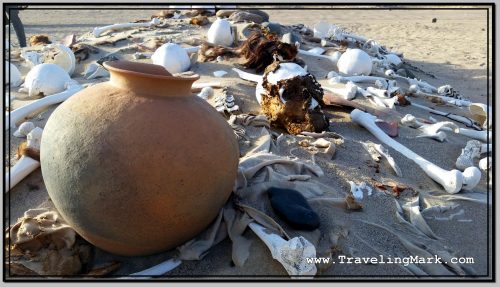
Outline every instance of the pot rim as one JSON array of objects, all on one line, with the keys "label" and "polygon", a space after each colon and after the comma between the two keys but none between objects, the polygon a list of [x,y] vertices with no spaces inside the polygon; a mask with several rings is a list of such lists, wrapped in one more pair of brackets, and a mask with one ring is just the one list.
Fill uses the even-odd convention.
[{"label": "pot rim", "polygon": [[[184,75],[174,76],[163,67],[164,66],[153,64],[122,60],[117,60],[115,61],[107,61],[103,63],[103,66],[111,72],[116,72],[124,74],[134,75],[151,78],[161,79],[165,79],[177,81],[196,81],[201,77],[197,74],[191,75]],[[145,72],[148,71],[153,71],[151,72]]]}]

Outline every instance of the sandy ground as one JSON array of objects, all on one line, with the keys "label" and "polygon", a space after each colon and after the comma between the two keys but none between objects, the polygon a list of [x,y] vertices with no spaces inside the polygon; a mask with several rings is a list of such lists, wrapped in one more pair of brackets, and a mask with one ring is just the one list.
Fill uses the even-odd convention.
[{"label": "sandy ground", "polygon": [[[320,20],[337,24],[353,33],[374,39],[392,50],[404,53],[406,61],[427,73],[414,72],[418,77],[436,86],[448,83],[474,102],[487,103],[487,84],[491,77],[487,75],[488,56],[487,32],[486,10],[396,10],[384,9],[362,10],[289,10],[265,10],[270,16],[270,21],[288,25],[301,23],[311,27]],[[367,181],[374,177],[379,180],[394,180],[411,186],[427,200],[422,209],[438,204],[444,205],[458,202],[464,213],[445,221],[429,218],[427,222],[431,228],[443,241],[439,243],[459,254],[476,257],[476,263],[473,267],[477,275],[485,276],[488,269],[488,249],[491,239],[486,236],[488,216],[486,201],[491,191],[486,184],[486,174],[474,191],[461,193],[466,197],[479,197],[483,203],[446,198],[445,192],[413,163],[395,151],[390,152],[403,171],[404,178],[396,178],[387,165],[381,165],[381,174],[375,174],[373,168],[366,165],[367,155],[358,142],[369,140],[377,142],[366,130],[350,122],[348,110],[336,109],[327,109],[331,125],[329,129],[346,137],[345,146],[339,147],[333,161],[319,163],[327,175],[324,180],[337,192],[343,194],[349,191],[347,180]],[[69,34],[83,35],[98,26],[149,18],[154,10],[138,9],[124,11],[104,10],[46,10],[21,10],[20,16],[25,26],[27,36],[43,33],[48,35],[55,43]],[[376,230],[355,221],[378,218],[387,223],[393,220],[395,208],[391,197],[377,196],[364,202],[364,214],[356,213],[334,214],[335,218],[323,218],[335,228],[338,224],[362,235],[367,246],[359,246],[357,239],[352,238],[342,246],[345,253],[369,254],[377,250],[385,254],[402,254],[406,252],[395,242],[389,240],[390,235],[380,230]],[[175,276],[206,275],[255,275],[284,274],[278,263],[269,258],[264,245],[256,240],[252,246],[251,256],[245,268],[236,268],[230,264],[230,241],[226,240],[213,248],[212,252],[201,262],[187,262],[168,275]],[[453,169],[455,161],[468,139],[460,135],[448,134],[448,142],[440,143],[426,138],[414,138],[418,133],[412,129],[401,126],[397,140],[411,149],[445,169]],[[230,86],[243,112],[259,113],[259,108],[254,96],[254,87],[231,73],[222,79],[214,78],[211,72],[223,69],[228,71],[233,63],[229,61],[218,63],[209,62],[193,64],[192,70],[201,75],[200,82],[219,81]],[[50,205],[40,171],[36,170],[10,192],[10,225],[28,208]],[[363,268],[340,266],[326,270],[323,274],[332,276],[383,275],[410,275],[407,270],[378,266],[363,265]],[[118,274],[137,271],[168,257],[169,252],[124,265]],[[332,68],[325,63],[309,57],[302,57],[308,64],[310,72],[326,85],[325,76]],[[101,53],[79,65],[73,78],[85,83],[81,75],[85,64],[127,45],[122,43],[114,47],[101,47]],[[182,42],[185,36],[203,39],[207,27],[193,27],[185,34],[166,36],[175,41]],[[427,118],[429,114],[410,107],[396,107],[399,112]],[[11,136],[11,142],[6,142],[12,149],[9,155],[11,165],[15,163],[14,149],[23,141]],[[53,108],[34,118],[35,125],[43,127]],[[441,109],[460,114],[467,114],[466,110],[453,107],[439,107]],[[98,250],[102,262],[117,257]],[[21,106],[29,101],[13,101],[14,107]],[[123,53],[123,59],[131,59],[131,54]],[[24,75],[30,68],[20,66]],[[417,99],[415,101],[431,105],[428,101]],[[11,33],[12,43],[16,43],[15,34]],[[462,236],[472,232],[479,236]],[[309,155],[304,152],[303,159],[309,159]],[[439,121],[446,119],[435,116]]]}]

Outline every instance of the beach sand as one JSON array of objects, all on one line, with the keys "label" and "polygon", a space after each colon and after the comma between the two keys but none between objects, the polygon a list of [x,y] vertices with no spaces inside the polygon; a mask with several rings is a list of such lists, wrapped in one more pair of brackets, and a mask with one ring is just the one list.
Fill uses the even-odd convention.
[{"label": "beach sand", "polygon": [[[330,118],[330,130],[343,136],[346,142],[338,148],[333,159],[316,161],[326,174],[319,181],[331,187],[327,195],[343,197],[350,192],[348,181],[373,183],[373,179],[381,182],[392,181],[409,186],[414,190],[403,192],[399,198],[376,190],[372,196],[366,196],[362,201],[364,207],[361,212],[351,212],[331,208],[321,204],[311,204],[321,216],[322,231],[348,235],[337,245],[339,253],[354,256],[376,256],[380,254],[395,256],[412,255],[411,248],[404,244],[397,234],[410,238],[418,238],[422,234],[413,234],[409,227],[402,228],[397,215],[399,206],[419,198],[421,212],[430,228],[439,239],[425,239],[431,245],[422,247],[430,253],[447,251],[451,255],[473,257],[475,262],[465,274],[486,277],[491,276],[491,211],[491,191],[484,172],[480,183],[473,191],[463,191],[455,196],[449,195],[414,163],[394,150],[389,149],[404,174],[402,178],[396,177],[387,163],[382,159],[379,173],[369,164],[370,158],[359,142],[368,140],[379,143],[368,131],[350,121],[348,109],[329,107],[324,110]],[[396,10],[378,8],[367,10],[342,10],[338,9],[304,10],[266,9],[271,21],[284,25],[301,24],[311,27],[320,20],[336,24],[355,34],[372,39],[392,50],[403,53],[406,62],[425,72],[411,71],[418,77],[435,86],[449,84],[473,102],[487,103],[491,93],[491,59],[486,53],[491,50],[491,20],[487,23],[485,10]],[[36,34],[46,34],[54,43],[71,33],[80,36],[87,34],[96,26],[147,19],[157,10],[136,9],[130,10],[53,10],[22,10],[19,15],[24,24],[27,37]],[[287,275],[281,265],[272,259],[266,247],[250,230],[245,235],[253,240],[250,257],[242,268],[231,265],[231,244],[228,238],[213,248],[202,261],[186,261],[166,276],[222,276],[227,275],[252,276]],[[448,141],[442,143],[426,138],[416,138],[418,131],[401,125],[396,140],[446,170],[453,170],[456,160],[469,138],[448,132]],[[193,63],[191,70],[201,75],[199,82],[219,81],[231,89],[241,110],[246,113],[259,113],[260,108],[255,98],[255,86],[240,79],[230,69],[237,60],[226,60],[222,62]],[[6,224],[13,224],[28,208],[51,206],[39,168],[9,192],[10,204]],[[412,272],[399,266],[368,264],[358,265],[338,264],[321,270],[320,274],[331,279],[361,276],[412,276]],[[113,259],[124,263],[114,275],[124,275],[142,270],[171,256],[172,252],[136,259],[115,256],[96,249],[97,262],[107,262]],[[184,33],[162,35],[175,42],[182,42],[186,37],[204,39],[209,25],[197,28],[176,19],[168,29],[181,29]],[[101,52],[78,65],[73,78],[83,83],[88,83],[81,77],[86,64],[134,43],[126,39],[115,46],[100,46]],[[322,85],[328,85],[325,75],[333,69],[329,64],[312,57],[301,57],[306,61],[310,73],[316,76]],[[431,114],[413,107],[395,107],[398,112],[427,119]],[[15,162],[15,149],[23,140],[11,136],[5,143],[10,146],[9,160],[12,166]],[[55,106],[32,120],[38,126],[43,127]],[[467,116],[467,110],[448,106],[439,109]],[[447,275],[456,276],[456,272],[439,272],[423,268],[425,273],[432,276]],[[430,210],[431,206],[455,206],[441,213]],[[293,154],[305,160],[311,160],[310,154],[303,150]],[[217,78],[212,75],[215,70],[224,70],[229,72],[224,78]],[[137,37],[153,37],[150,30],[131,35]],[[30,70],[20,62],[14,62],[24,75]],[[134,51],[119,53],[122,58],[131,60]],[[30,101],[13,100],[12,107],[19,107]],[[416,102],[435,106],[427,100],[411,98]],[[439,122],[447,119],[432,114]],[[16,45],[15,35],[12,31],[11,42]],[[406,214],[406,220],[411,221],[411,215]],[[22,95],[13,91],[14,96]]]}]

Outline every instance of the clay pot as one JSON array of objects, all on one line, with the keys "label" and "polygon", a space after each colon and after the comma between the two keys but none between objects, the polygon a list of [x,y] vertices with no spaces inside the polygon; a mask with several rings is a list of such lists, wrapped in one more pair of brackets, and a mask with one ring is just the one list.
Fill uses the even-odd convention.
[{"label": "clay pot", "polygon": [[207,227],[215,218],[230,195],[236,177],[239,151],[237,141],[231,128],[215,109],[203,100],[191,94],[191,86],[200,76],[174,77],[161,66],[157,65],[123,61],[112,61],[103,64],[111,72],[110,81],[91,86],[74,95],[55,110],[45,126],[41,146],[41,168],[47,190],[55,206],[65,220],[84,238],[96,246],[113,253],[130,256],[147,255],[173,248],[193,238]]}]

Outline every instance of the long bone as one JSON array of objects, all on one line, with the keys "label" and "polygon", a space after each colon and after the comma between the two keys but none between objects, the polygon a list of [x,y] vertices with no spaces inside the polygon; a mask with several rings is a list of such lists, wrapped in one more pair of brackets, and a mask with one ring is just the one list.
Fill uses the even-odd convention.
[{"label": "long bone", "polygon": [[430,112],[431,113],[443,116],[458,122],[465,124],[466,126],[474,128],[476,130],[482,130],[481,126],[473,120],[472,119],[447,112],[440,111],[436,109],[432,108],[412,102],[410,102],[413,107],[416,107]]},{"label": "long bone", "polygon": [[368,83],[374,83],[378,80],[383,81],[387,80],[386,79],[382,77],[370,76],[342,76],[333,71],[332,71],[328,73],[328,78],[330,79],[330,83],[348,82],[350,81],[356,83],[363,83],[361,82]]},{"label": "long bone", "polygon": [[449,193],[458,193],[461,189],[468,190],[473,189],[478,183],[481,177],[480,171],[475,167],[470,167],[461,172],[454,169],[450,171],[445,170],[439,167],[420,156],[388,136],[375,124],[376,117],[368,113],[356,109],[351,112],[351,119],[358,124],[364,127],[378,139],[385,144],[389,146],[414,162],[430,177],[441,185]]},{"label": "long bone", "polygon": [[160,20],[157,18],[153,18],[150,22],[144,23],[123,23],[110,25],[101,27],[97,27],[93,29],[93,34],[95,38],[100,37],[101,34],[107,31],[112,30],[120,30],[137,27],[149,27],[160,24]]},{"label": "long bone", "polygon": [[392,94],[398,90],[399,90],[399,86],[398,88],[397,84],[396,80],[388,80],[382,81],[379,80],[375,81],[375,86],[380,89],[387,90],[388,96],[392,95]]},{"label": "long bone", "polygon": [[389,98],[389,94],[387,90],[378,89],[373,87],[368,87],[367,86],[366,91],[372,95],[373,95],[373,99],[377,104],[381,103],[385,106],[391,109],[393,109],[395,105],[398,101],[398,97],[396,96]]},{"label": "long bone", "polygon": [[[486,143],[489,136],[490,140],[492,136],[490,131],[479,131],[470,129],[460,128],[454,124],[450,122],[441,122],[431,125],[423,123],[419,121],[411,114],[406,114],[401,120],[401,124],[408,125],[416,127],[424,131],[424,129],[428,130],[427,134],[437,134],[438,130],[451,131],[475,139],[480,140]],[[439,129],[431,128],[421,128],[427,126],[431,126],[438,127],[437,124],[442,124]],[[486,146],[483,148],[485,149],[488,147]],[[449,123],[445,125],[443,123]]]},{"label": "long bone", "polygon": [[[15,128],[19,122],[32,115],[40,112],[46,109],[50,106],[64,101],[82,89],[81,86],[70,81],[67,85],[67,90],[63,92],[45,97],[10,112],[10,125],[4,125],[8,128]],[[9,115],[6,115],[6,118],[9,118]]]},{"label": "long bone", "polygon": [[330,61],[336,65],[340,57],[340,53],[335,53],[332,55],[325,55],[319,54],[312,52],[300,49],[298,49],[298,54],[301,55],[312,56],[329,60]]},{"label": "long bone", "polygon": [[[8,184],[7,187],[9,188],[5,191],[8,191],[18,184],[19,182],[32,172],[37,169],[40,165],[39,161],[30,157],[26,155],[22,155],[16,163],[5,176],[5,179]],[[27,145],[26,147],[39,152],[40,148],[40,142],[42,135],[43,131],[41,128],[35,127],[27,136]]]},{"label": "long bone", "polygon": [[[356,86],[358,92],[369,101],[375,105],[377,106],[384,107],[388,107],[388,106],[384,100],[380,98],[375,96],[364,89],[358,86]],[[390,102],[386,102],[389,104],[390,104]]]},{"label": "long bone", "polygon": [[410,93],[418,96],[427,97],[432,97],[441,99],[446,102],[460,107],[462,106],[466,106],[466,107],[470,106],[471,102],[467,100],[458,99],[450,97],[438,95],[427,93],[423,91],[420,90],[417,85],[411,85],[408,90]]},{"label": "long bone", "polygon": [[248,81],[254,82],[258,82],[262,80],[262,75],[258,75],[250,73],[240,70],[236,68],[232,68],[232,70],[236,72],[240,78],[241,78]]},{"label": "long bone", "polygon": [[335,94],[339,95],[343,98],[347,100],[351,100],[355,98],[357,90],[357,86],[352,82],[348,82],[344,87],[340,88],[327,87],[323,87],[323,89],[327,90]]},{"label": "long bone", "polygon": [[252,230],[266,245],[270,249],[272,257],[281,263],[290,276],[305,275],[315,276],[317,270],[315,264],[307,262],[307,258],[311,258],[316,257],[316,251],[314,246],[308,240],[301,236],[293,238],[287,241],[278,235],[270,232],[263,226],[254,222],[252,222],[248,225]]},{"label": "long bone", "polygon": [[468,137],[471,138],[483,141],[484,142],[488,142],[488,137],[491,141],[492,137],[491,131],[480,131],[469,129],[461,128],[457,131],[459,132],[455,131],[457,133]]},{"label": "long bone", "polygon": [[396,73],[393,70],[389,69],[385,71],[385,75],[388,77],[392,79],[401,79],[407,81],[410,86],[412,85],[416,85],[421,89],[427,92],[435,93],[439,90],[437,88],[423,81],[406,77],[401,76]]}]

